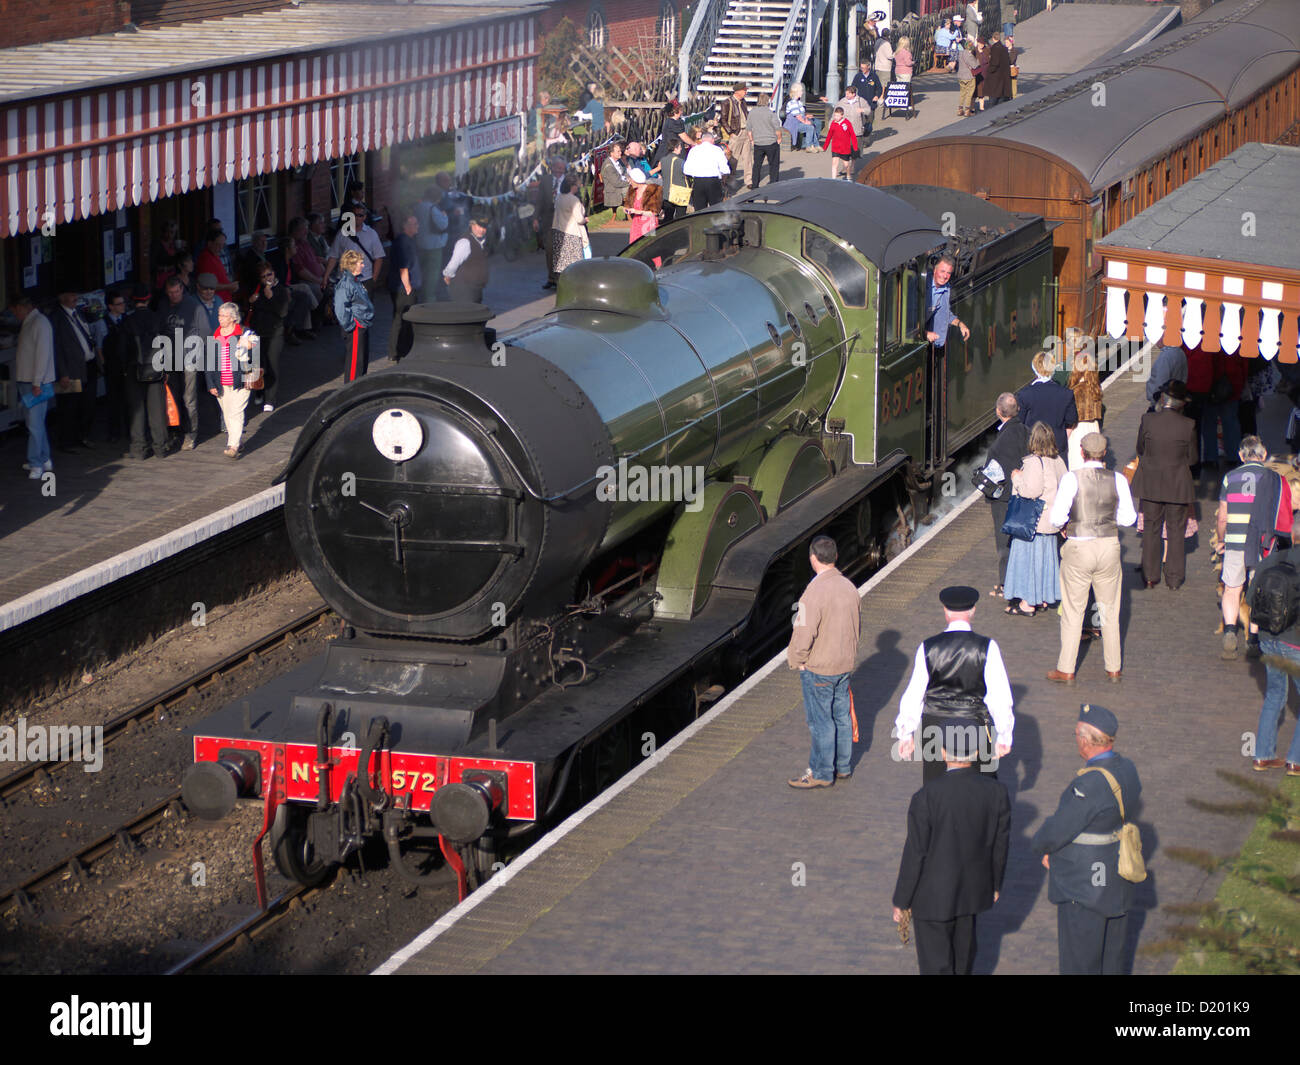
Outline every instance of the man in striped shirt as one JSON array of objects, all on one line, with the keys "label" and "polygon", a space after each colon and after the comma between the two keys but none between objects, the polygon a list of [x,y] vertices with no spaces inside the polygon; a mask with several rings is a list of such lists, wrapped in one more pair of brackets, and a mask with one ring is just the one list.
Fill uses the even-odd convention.
[{"label": "man in striped shirt", "polygon": [[[1284,479],[1265,465],[1269,456],[1259,436],[1250,435],[1243,439],[1238,452],[1242,465],[1229,472],[1222,481],[1217,519],[1217,535],[1223,550],[1222,580],[1224,587],[1221,603],[1224,629],[1222,658],[1229,660],[1236,659],[1239,643],[1237,630],[1242,590],[1252,569],[1274,548],[1279,534],[1291,535],[1291,504],[1289,487]],[[1257,646],[1257,630],[1250,634],[1248,643]]]}]

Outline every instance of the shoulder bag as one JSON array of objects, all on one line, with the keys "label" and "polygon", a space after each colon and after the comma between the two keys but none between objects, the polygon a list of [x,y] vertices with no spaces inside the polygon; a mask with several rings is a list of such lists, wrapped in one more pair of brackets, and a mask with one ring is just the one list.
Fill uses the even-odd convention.
[{"label": "shoulder bag", "polygon": [[1132,883],[1141,883],[1146,879],[1147,875],[1142,854],[1140,834],[1137,824],[1126,821],[1121,789],[1112,773],[1108,770],[1099,766],[1088,766],[1076,771],[1076,777],[1091,772],[1101,773],[1106,780],[1119,807],[1122,824],[1118,832],[1119,851],[1118,872],[1122,878]]},{"label": "shoulder bag", "polygon": [[1028,499],[1013,491],[1008,507],[1008,511],[1001,528],[1001,533],[1026,542],[1032,542],[1037,534],[1037,526],[1044,510],[1045,502],[1042,498]]}]

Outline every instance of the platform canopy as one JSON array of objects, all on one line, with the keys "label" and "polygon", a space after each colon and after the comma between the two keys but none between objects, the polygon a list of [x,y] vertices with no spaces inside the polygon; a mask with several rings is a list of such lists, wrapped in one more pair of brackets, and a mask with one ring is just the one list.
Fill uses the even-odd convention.
[{"label": "platform canopy", "polygon": [[530,105],[539,41],[535,5],[499,0],[462,4],[431,2],[417,4],[311,3],[261,13],[0,49],[0,237],[41,230],[46,225],[68,222],[221,183],[384,147],[521,111]]},{"label": "platform canopy", "polygon": [[1096,245],[1103,258],[1106,293],[1106,330],[1112,335],[1239,355],[1296,362],[1300,315],[1300,245],[1294,228],[1300,196],[1300,148],[1250,143],[1240,148],[1117,229]]}]

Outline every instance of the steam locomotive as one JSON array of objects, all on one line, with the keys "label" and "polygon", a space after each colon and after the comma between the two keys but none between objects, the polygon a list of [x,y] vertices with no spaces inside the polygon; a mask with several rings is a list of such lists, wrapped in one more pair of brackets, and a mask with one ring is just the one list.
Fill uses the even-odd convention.
[{"label": "steam locomotive", "polygon": [[[809,575],[808,541],[827,531],[859,573],[877,563],[907,532],[937,472],[990,425],[996,395],[1024,383],[1050,299],[1052,241],[1049,226],[958,192],[807,179],[779,183],[672,222],[612,258],[577,263],[560,276],[554,311],[498,337],[481,305],[429,304],[407,311],[416,339],[408,359],[331,394],[304,427],[284,474],[286,528],[307,575],[346,625],[324,655],[208,718],[193,731],[194,762],[182,780],[186,805],[204,817],[223,817],[241,796],[263,801],[276,863],[287,877],[314,884],[370,839],[381,836],[404,876],[422,877],[439,849],[467,885],[521,840],[593,794],[648,752],[654,736],[681,726],[788,635],[792,607]],[[943,248],[958,253],[953,311],[980,328],[937,349],[923,339],[928,269]]]}]

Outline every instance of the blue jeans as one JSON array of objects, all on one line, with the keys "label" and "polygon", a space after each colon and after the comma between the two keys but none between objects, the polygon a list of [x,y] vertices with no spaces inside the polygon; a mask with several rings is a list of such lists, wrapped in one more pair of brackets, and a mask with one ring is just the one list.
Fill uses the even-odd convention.
[{"label": "blue jeans", "polygon": [[852,735],[850,712],[849,673],[825,677],[803,669],[801,679],[807,721],[811,736],[811,749],[809,766],[815,779],[826,781],[834,779],[834,772],[847,775],[851,771]]},{"label": "blue jeans", "polygon": [[1239,464],[1238,453],[1241,441],[1241,432],[1238,414],[1238,401],[1234,400],[1218,405],[1210,403],[1207,398],[1202,411],[1201,430],[1201,460],[1212,464],[1219,462],[1218,443],[1218,420],[1222,420],[1223,428],[1224,460],[1230,468]]},{"label": "blue jeans", "polygon": [[[47,412],[53,401],[49,400],[24,409],[26,427],[28,432],[27,461],[30,466],[38,468],[51,459],[50,446],[46,426]],[[20,389],[30,391],[30,384],[25,382],[20,384]]]},{"label": "blue jeans", "polygon": [[791,150],[798,150],[801,138],[807,140],[811,138],[810,143],[815,146],[821,146],[822,136],[820,122],[817,118],[810,116],[805,116],[810,118],[811,125],[804,124],[795,119],[787,119],[784,125],[791,135]]},{"label": "blue jeans", "polygon": [[[1265,696],[1258,723],[1255,754],[1255,759],[1273,759],[1276,755],[1279,726],[1286,712],[1288,682],[1288,673],[1267,664],[1267,679]],[[1263,656],[1275,655],[1300,665],[1300,649],[1291,646],[1266,633],[1260,632],[1260,646]],[[1300,765],[1300,726],[1296,726],[1286,760]],[[1296,688],[1300,692],[1300,677],[1293,677]]]}]

